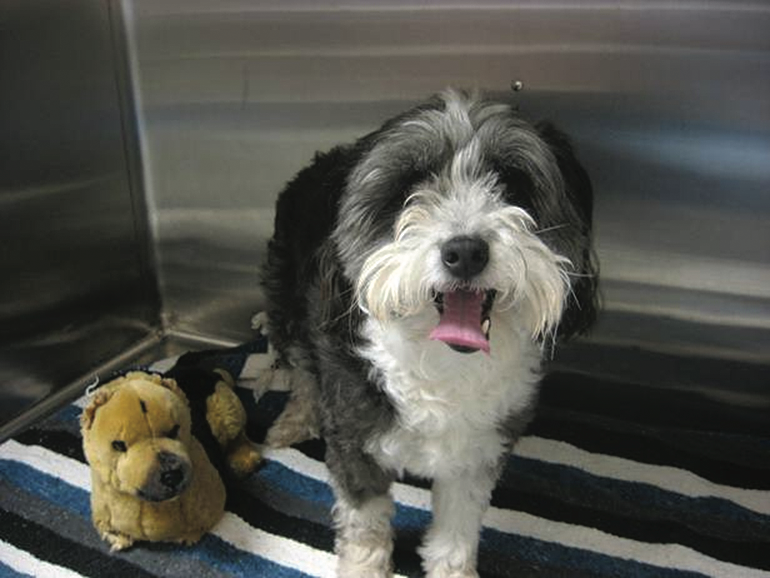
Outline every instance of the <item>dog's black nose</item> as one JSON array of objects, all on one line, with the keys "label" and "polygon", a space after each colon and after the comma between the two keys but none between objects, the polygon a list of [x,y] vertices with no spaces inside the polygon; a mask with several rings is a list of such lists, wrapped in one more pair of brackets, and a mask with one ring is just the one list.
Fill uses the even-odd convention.
[{"label": "dog's black nose", "polygon": [[464,236],[458,236],[450,239],[441,246],[441,257],[444,267],[454,276],[464,280],[470,279],[483,271],[489,260],[489,247],[486,241],[478,237]]}]

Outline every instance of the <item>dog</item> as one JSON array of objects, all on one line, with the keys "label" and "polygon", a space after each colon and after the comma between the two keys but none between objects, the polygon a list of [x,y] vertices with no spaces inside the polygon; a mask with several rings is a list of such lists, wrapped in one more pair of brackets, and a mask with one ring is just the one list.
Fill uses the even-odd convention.
[{"label": "dog", "polygon": [[268,329],[285,381],[288,374],[293,390],[284,412],[270,431],[267,443],[280,447],[320,433],[326,443],[326,461],[335,497],[337,572],[340,577],[383,577],[391,575],[393,501],[388,491],[392,482],[405,472],[432,480],[433,521],[419,549],[428,578],[475,577],[481,521],[505,457],[532,417],[543,360],[556,342],[587,330],[597,311],[597,265],[592,246],[592,189],[589,177],[576,158],[568,137],[548,122],[532,124],[521,118],[510,104],[478,93],[448,89],[350,144],[320,154],[286,186],[277,199],[275,225],[262,274]]}]

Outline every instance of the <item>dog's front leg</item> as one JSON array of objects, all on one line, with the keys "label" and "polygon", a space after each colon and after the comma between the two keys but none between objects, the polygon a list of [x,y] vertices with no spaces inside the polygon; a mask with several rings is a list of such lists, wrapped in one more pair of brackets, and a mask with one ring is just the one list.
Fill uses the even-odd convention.
[{"label": "dog's front leg", "polygon": [[477,578],[476,564],[482,517],[488,507],[493,489],[498,475],[498,468],[488,467],[448,477],[439,477],[434,480],[432,491],[433,521],[420,551],[428,578]]},{"label": "dog's front leg", "polygon": [[348,498],[338,495],[334,511],[334,518],[337,532],[335,546],[338,557],[337,578],[389,578],[392,574],[392,563],[393,537],[391,521],[394,511],[393,499],[387,494],[382,496],[372,497],[361,503],[353,505]]},{"label": "dog's front leg", "polygon": [[333,440],[327,443],[326,462],[332,476],[332,485],[336,500],[333,512],[336,531],[335,550],[338,556],[337,578],[389,578],[392,574],[393,532],[391,522],[394,512],[394,502],[389,492],[392,476],[380,469],[369,456],[357,449],[339,447]]}]

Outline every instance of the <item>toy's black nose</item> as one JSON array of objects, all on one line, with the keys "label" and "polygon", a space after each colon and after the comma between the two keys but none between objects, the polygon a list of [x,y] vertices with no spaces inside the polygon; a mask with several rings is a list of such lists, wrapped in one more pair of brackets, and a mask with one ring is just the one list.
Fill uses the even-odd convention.
[{"label": "toy's black nose", "polygon": [[175,490],[179,488],[181,484],[185,481],[187,473],[185,466],[185,462],[178,456],[172,453],[163,451],[159,453],[157,458],[160,467],[159,478],[161,485],[169,490]]},{"label": "toy's black nose", "polygon": [[441,257],[444,267],[454,276],[463,280],[467,280],[477,275],[483,271],[489,260],[489,247],[486,241],[478,237],[464,236],[456,236],[445,242],[441,247]]},{"label": "toy's black nose", "polygon": [[167,500],[179,495],[186,490],[192,480],[192,470],[190,462],[183,457],[170,452],[160,451],[157,456],[154,470],[147,480],[137,492],[138,496],[145,500],[156,502]]},{"label": "toy's black nose", "polygon": [[171,490],[177,489],[183,481],[185,476],[182,467],[175,467],[177,468],[165,471],[161,475],[161,483],[167,488]]}]

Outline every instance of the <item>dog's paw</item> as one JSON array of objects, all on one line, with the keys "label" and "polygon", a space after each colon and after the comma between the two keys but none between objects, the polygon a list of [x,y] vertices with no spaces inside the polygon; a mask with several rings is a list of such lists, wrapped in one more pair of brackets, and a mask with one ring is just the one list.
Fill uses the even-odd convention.
[{"label": "dog's paw", "polygon": [[287,447],[320,436],[320,425],[317,413],[317,386],[314,377],[306,371],[295,369],[287,372],[292,393],[283,411],[268,432],[266,439],[266,444],[273,448]]},{"label": "dog's paw", "polygon": [[319,437],[319,427],[314,408],[308,407],[298,398],[291,398],[287,404],[285,409],[268,431],[265,442],[270,448],[283,448]]},{"label": "dog's paw", "polygon": [[392,578],[393,574],[391,559],[391,552],[392,548],[388,545],[378,544],[360,544],[346,543],[341,548],[338,543],[338,555],[337,578]]},{"label": "dog's paw", "polygon": [[444,569],[440,570],[435,570],[426,574],[426,578],[479,578],[479,575],[477,571],[472,569],[462,570],[453,570]]},{"label": "dog's paw", "polygon": [[457,547],[453,550],[438,551],[423,547],[420,552],[423,557],[423,567],[426,574],[426,578],[480,578],[476,568],[475,557],[470,555],[465,548]]}]

